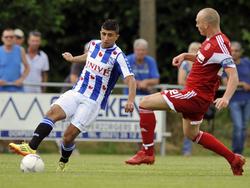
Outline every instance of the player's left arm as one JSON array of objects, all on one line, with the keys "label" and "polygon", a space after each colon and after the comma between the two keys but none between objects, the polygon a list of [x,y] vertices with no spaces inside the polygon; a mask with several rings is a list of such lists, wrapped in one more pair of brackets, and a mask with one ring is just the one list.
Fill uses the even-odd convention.
[{"label": "player's left arm", "polygon": [[125,82],[128,86],[129,91],[128,98],[127,102],[125,106],[125,112],[133,112],[134,108],[134,102],[136,94],[136,84],[135,79],[133,75],[128,75],[130,76],[125,77]]},{"label": "player's left arm", "polygon": [[239,82],[237,70],[235,67],[227,67],[226,66],[225,71],[228,77],[226,90],[222,98],[218,98],[214,101],[215,105],[216,108],[220,110],[221,109],[227,107],[229,103],[229,101],[233,95],[235,91],[237,88]]}]

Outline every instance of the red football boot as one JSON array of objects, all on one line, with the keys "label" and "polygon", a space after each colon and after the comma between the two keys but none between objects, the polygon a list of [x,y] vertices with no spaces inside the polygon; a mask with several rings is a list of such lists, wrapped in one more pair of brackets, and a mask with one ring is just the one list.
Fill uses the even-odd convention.
[{"label": "red football boot", "polygon": [[148,164],[153,164],[155,160],[155,156],[154,155],[150,156],[145,154],[147,153],[143,150],[140,150],[140,151],[135,154],[137,155],[135,155],[129,159],[124,162],[127,164],[133,165]]},{"label": "red football boot", "polygon": [[243,174],[243,167],[246,161],[246,160],[243,156],[239,154],[235,154],[235,158],[234,159],[230,165],[231,165],[231,170],[232,168],[233,175],[238,176],[244,175]]}]

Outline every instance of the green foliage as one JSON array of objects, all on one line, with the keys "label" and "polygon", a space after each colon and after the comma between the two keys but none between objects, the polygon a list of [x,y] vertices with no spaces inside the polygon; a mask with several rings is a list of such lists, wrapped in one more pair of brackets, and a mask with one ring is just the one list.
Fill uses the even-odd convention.
[{"label": "green foliage", "polygon": [[[120,36],[118,44],[127,54],[132,52],[132,46],[133,40],[139,37],[139,0],[52,0],[45,0],[41,1],[37,0],[0,0],[1,7],[0,18],[0,31],[7,27],[17,27],[22,29],[27,33],[31,30],[37,29],[43,33],[43,48],[49,55],[51,66],[50,81],[62,81],[69,71],[69,64],[63,61],[60,54],[66,50],[72,52],[74,55],[82,53],[84,44],[94,38],[99,38],[99,32],[100,26],[105,19],[110,18],[116,18],[120,24]],[[195,20],[197,12],[202,8],[207,7],[213,7],[218,10],[221,16],[221,23],[222,31],[228,35],[230,39],[241,41],[247,55],[250,49],[249,40],[250,42],[250,26],[248,23],[250,1],[244,0],[234,1],[236,0],[208,0],[204,1],[194,0],[156,0],[157,18],[157,59],[160,70],[162,83],[176,83],[176,69],[171,66],[171,61],[174,56],[181,52],[186,51],[189,43],[193,41],[203,41],[204,39],[199,33],[195,26]]]}]

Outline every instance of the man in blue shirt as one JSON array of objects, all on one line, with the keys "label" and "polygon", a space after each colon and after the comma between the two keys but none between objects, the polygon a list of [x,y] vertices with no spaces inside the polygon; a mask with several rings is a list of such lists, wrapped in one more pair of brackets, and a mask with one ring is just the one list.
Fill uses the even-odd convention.
[{"label": "man in blue shirt", "polygon": [[[247,130],[247,124],[250,118],[250,62],[249,58],[245,57],[241,57],[243,51],[240,43],[238,42],[232,42],[231,45],[231,50],[232,56],[236,65],[237,70],[239,78],[239,86],[238,84],[239,89],[234,93],[229,104],[230,113],[233,123],[233,133],[232,146],[233,152],[241,154],[243,153]],[[225,78],[223,79],[224,83],[227,83],[227,79]]]},{"label": "man in blue shirt", "polygon": [[[14,36],[14,32],[13,29],[5,29],[2,34],[2,40],[3,44],[0,48],[0,92],[20,92],[24,91],[22,85],[24,80],[27,76],[29,72],[29,66],[26,58],[24,49],[18,45],[15,44]],[[21,66],[23,63],[24,69],[23,74],[21,71]],[[8,83],[10,83],[13,85],[8,85]]]},{"label": "man in blue shirt", "polygon": [[[151,93],[154,85],[160,84],[159,83],[159,77],[160,77],[158,69],[157,64],[153,57],[147,55],[148,46],[148,42],[146,40],[142,39],[136,39],[134,42],[134,53],[127,56],[128,62],[129,62],[136,79],[137,87],[136,94],[139,95],[147,95]],[[128,88],[124,89],[124,94],[128,94]]]}]

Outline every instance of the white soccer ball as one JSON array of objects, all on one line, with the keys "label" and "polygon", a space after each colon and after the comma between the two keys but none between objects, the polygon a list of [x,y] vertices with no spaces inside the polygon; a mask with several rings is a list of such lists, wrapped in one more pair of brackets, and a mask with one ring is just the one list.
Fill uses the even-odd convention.
[{"label": "white soccer ball", "polygon": [[22,172],[42,172],[44,169],[44,163],[40,156],[36,154],[29,154],[24,157],[23,158],[20,165],[20,168]]}]

